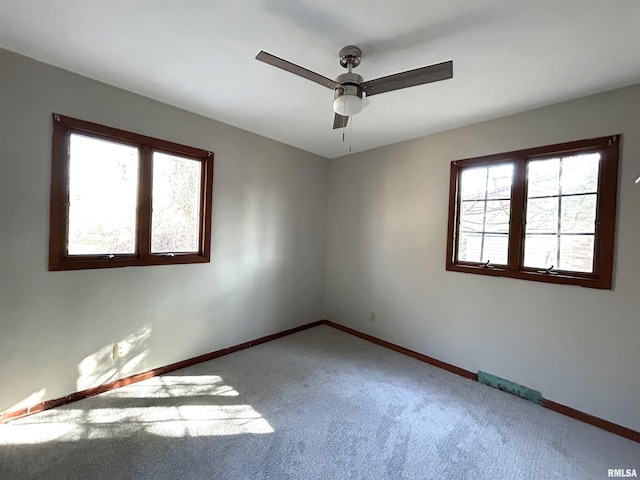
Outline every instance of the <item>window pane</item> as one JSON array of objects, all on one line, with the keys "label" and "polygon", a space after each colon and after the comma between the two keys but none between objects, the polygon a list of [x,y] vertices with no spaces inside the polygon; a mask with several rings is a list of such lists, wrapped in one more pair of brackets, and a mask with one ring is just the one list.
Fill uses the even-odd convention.
[{"label": "window pane", "polygon": [[561,233],[595,233],[596,205],[596,194],[583,195],[564,197],[561,198],[562,213],[561,218]]},{"label": "window pane", "polygon": [[458,251],[458,261],[483,262],[489,261],[493,264],[506,264],[508,259],[508,236],[510,224],[510,200],[513,177],[513,164],[500,164],[488,167],[465,169],[461,172],[460,189],[462,200],[460,204]]},{"label": "window pane", "polygon": [[138,148],[73,133],[70,137],[68,239],[67,251],[69,255],[106,254],[131,254],[135,252],[138,175]]},{"label": "window pane", "polygon": [[559,193],[560,160],[555,158],[553,159],[529,161],[527,167],[528,197],[534,197],[558,195]]},{"label": "window pane", "polygon": [[484,200],[485,198],[496,199],[507,199],[511,197],[511,188],[513,177],[513,164],[501,164],[496,166],[476,168],[468,168],[463,170],[461,176],[461,200]]},{"label": "window pane", "polygon": [[526,214],[526,233],[557,233],[558,225],[558,198],[546,198],[530,199],[527,201]]},{"label": "window pane", "polygon": [[461,174],[461,184],[460,188],[462,200],[485,199],[487,180],[487,168],[469,168],[463,170]]},{"label": "window pane", "polygon": [[506,265],[508,262],[508,235],[504,234],[503,235],[485,234],[484,245],[482,257],[482,262],[490,261],[490,264]]},{"label": "window pane", "polygon": [[460,222],[460,231],[479,232],[483,232],[484,220],[484,210],[486,201],[464,201],[461,203]]},{"label": "window pane", "polygon": [[557,235],[526,235],[525,242],[524,266],[535,268],[549,268],[552,266],[557,269]]},{"label": "window pane", "polygon": [[458,259],[460,261],[484,263],[488,261],[492,264],[505,265],[508,263],[508,234],[492,234],[472,233],[461,233],[460,236]]},{"label": "window pane", "polygon": [[510,209],[510,200],[498,200],[496,201],[465,201],[461,203],[460,222],[460,231],[478,232],[509,233]]},{"label": "window pane", "polygon": [[560,260],[558,269],[581,272],[593,272],[594,243],[594,235],[562,235],[560,238]]},{"label": "window pane", "polygon": [[469,262],[476,262],[480,263],[483,238],[483,233],[460,233],[458,256],[458,260]]},{"label": "window pane", "polygon": [[201,185],[202,165],[200,161],[158,152],[153,152],[152,209],[151,248],[152,253],[171,252],[197,252],[199,248],[199,241],[201,194]]},{"label": "window pane", "polygon": [[505,164],[488,168],[487,189],[487,198],[493,199],[494,198],[507,199],[511,197],[511,188],[513,176],[513,164]]},{"label": "window pane", "polygon": [[[584,192],[596,192],[597,188],[600,155],[595,153],[577,155],[556,159],[530,161],[528,165],[528,194],[526,216],[524,266],[536,268],[548,268],[553,265],[555,269],[584,272],[592,271],[593,255],[593,239],[591,235],[584,236],[562,235],[569,233],[595,233],[597,193],[580,194]],[[560,234],[543,236],[535,235],[541,233]],[[548,195],[550,198],[534,198]],[[558,231],[558,221],[560,221],[560,231]],[[560,242],[560,252],[558,252],[558,242]]]},{"label": "window pane", "polygon": [[485,231],[495,233],[509,233],[510,211],[510,200],[499,200],[497,201],[488,201],[487,206],[485,226]]},{"label": "window pane", "polygon": [[593,153],[589,154],[577,155],[563,158],[562,163],[562,180],[561,182],[563,194],[586,193],[593,193],[597,192],[600,155],[599,153]]}]

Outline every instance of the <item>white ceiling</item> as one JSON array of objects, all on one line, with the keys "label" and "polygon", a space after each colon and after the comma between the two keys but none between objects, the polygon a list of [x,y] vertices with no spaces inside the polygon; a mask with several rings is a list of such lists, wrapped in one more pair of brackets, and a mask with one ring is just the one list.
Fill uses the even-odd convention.
[{"label": "white ceiling", "polygon": [[[238,0],[0,0],[0,47],[219,120],[329,158],[355,152],[640,82],[640,0],[419,0]],[[334,79],[345,70],[338,65],[338,49],[349,44],[359,45],[363,52],[362,64],[356,70],[365,80],[452,59],[454,63],[454,79],[370,97],[363,112],[352,118],[342,141],[342,130],[331,130],[333,91],[253,59],[261,49]]]}]

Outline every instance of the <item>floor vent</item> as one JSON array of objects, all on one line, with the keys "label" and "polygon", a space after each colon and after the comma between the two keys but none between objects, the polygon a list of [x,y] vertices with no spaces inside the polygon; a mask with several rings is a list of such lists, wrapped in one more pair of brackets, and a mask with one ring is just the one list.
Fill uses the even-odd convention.
[{"label": "floor vent", "polygon": [[477,381],[479,382],[518,396],[535,403],[540,404],[542,403],[542,396],[540,392],[499,377],[490,374],[482,371],[478,371],[477,376]]}]

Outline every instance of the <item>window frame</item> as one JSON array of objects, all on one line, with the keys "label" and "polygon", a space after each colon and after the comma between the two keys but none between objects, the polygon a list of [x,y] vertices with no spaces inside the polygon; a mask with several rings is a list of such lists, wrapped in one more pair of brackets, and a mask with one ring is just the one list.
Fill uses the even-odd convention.
[{"label": "window frame", "polygon": [[[213,173],[214,157],[213,152],[187,146],[53,113],[52,157],[49,230],[49,252],[48,271],[55,271],[177,264],[209,263],[211,256],[211,236]],[[68,234],[69,157],[70,135],[73,133],[136,147],[139,151],[139,166],[135,245],[137,251],[132,254],[71,255],[67,254]],[[152,158],[154,151],[177,155],[199,161],[202,165],[200,211],[199,248],[197,252],[151,253],[151,230]]]},{"label": "window frame", "polygon": [[[446,270],[451,271],[513,278],[558,284],[566,284],[599,289],[612,289],[613,278],[619,150],[621,134],[576,141],[466,159],[451,162],[449,200]],[[527,186],[526,168],[529,161],[583,153],[598,152],[601,156],[597,191],[596,222],[594,238],[594,255],[593,272],[586,273],[554,269],[550,271],[538,268],[524,267],[524,252]],[[460,180],[462,171],[467,168],[499,164],[500,163],[513,163],[514,169],[511,195],[508,246],[508,265],[486,265],[475,262],[466,262],[457,260],[461,200],[460,195]]]}]

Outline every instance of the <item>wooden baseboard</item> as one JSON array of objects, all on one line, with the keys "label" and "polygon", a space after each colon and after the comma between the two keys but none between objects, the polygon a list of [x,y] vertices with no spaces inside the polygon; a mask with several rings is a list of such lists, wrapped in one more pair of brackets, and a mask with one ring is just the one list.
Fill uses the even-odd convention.
[{"label": "wooden baseboard", "polygon": [[[419,353],[405,348],[370,335],[333,322],[325,319],[322,323],[351,334],[376,344],[406,355],[464,377],[472,380],[477,381],[477,374],[461,368]],[[640,443],[640,432],[631,429],[600,418],[547,399],[543,398],[541,405],[546,408],[607,431],[634,441]]]},{"label": "wooden baseboard", "polygon": [[332,327],[351,334],[368,341],[419,360],[472,380],[477,380],[477,374],[459,367],[453,365],[414,351],[350,328],[325,319],[324,323]]},{"label": "wooden baseboard", "polygon": [[60,398],[45,401],[36,405],[0,414],[0,424],[49,409],[70,403],[150,378],[226,355],[254,346],[261,344],[295,333],[324,324],[325,320],[320,320],[246,342],[202,355],[133,375],[91,388],[76,392]]},{"label": "wooden baseboard", "polygon": [[[328,320],[320,320],[219,350],[161,367],[130,376],[102,385],[73,393],[64,397],[43,402],[31,407],[0,413],[0,424],[39,412],[86,398],[166,373],[207,361],[254,346],[324,324],[389,349],[443,369],[471,380],[477,381],[477,374],[467,370],[400,346],[345,326]],[[558,403],[543,398],[542,406],[559,413],[631,440],[640,443],[640,432],[631,429]]]},{"label": "wooden baseboard", "polygon": [[543,398],[542,405],[543,406],[558,413],[565,415],[607,431],[634,441],[640,443],[640,432],[631,429],[595,416],[586,413],[547,399]]}]

